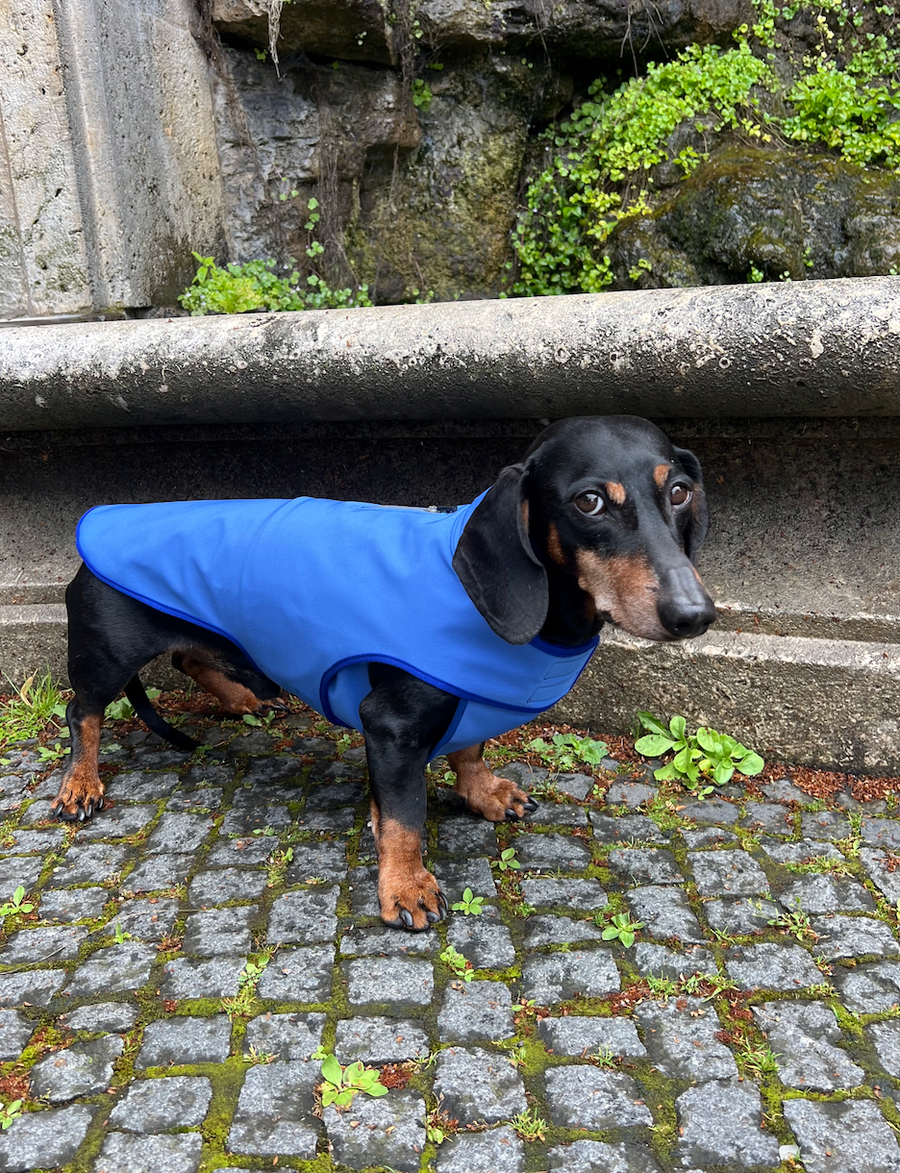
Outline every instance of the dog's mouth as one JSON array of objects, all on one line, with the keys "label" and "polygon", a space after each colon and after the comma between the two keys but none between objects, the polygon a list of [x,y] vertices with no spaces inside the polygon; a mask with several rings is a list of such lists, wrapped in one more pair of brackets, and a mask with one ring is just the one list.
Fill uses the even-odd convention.
[{"label": "dog's mouth", "polygon": [[597,611],[597,617],[604,623],[637,638],[660,643],[674,643],[689,639],[696,638],[706,633],[712,622],[704,623],[694,626],[682,634],[669,631],[657,620],[644,623],[624,622],[615,618],[611,613]]},{"label": "dog's mouth", "polygon": [[643,558],[602,559],[583,550],[578,559],[579,571],[578,586],[593,599],[596,617],[636,637],[656,642],[672,642],[696,637],[704,633],[716,617],[713,602],[692,566],[687,561],[664,568],[658,572]]}]

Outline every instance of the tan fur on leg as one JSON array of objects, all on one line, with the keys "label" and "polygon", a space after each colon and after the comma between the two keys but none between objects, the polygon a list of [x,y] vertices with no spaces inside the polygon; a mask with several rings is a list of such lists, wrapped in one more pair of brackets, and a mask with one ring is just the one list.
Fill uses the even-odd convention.
[{"label": "tan fur on leg", "polygon": [[102,720],[102,715],[94,715],[83,718],[73,750],[73,756],[66,771],[57,795],[51,804],[52,812],[68,821],[81,820],[90,817],[95,809],[99,809],[103,806],[104,785],[100,779],[98,771],[98,758]]},{"label": "tan fur on leg", "polygon": [[182,671],[194,680],[204,689],[218,699],[228,713],[238,716],[257,713],[264,704],[250,689],[229,679],[224,673],[212,666],[188,654],[183,654],[179,665]]},{"label": "tan fur on leg", "polygon": [[530,797],[511,781],[494,775],[484,761],[481,746],[473,746],[447,755],[450,766],[457,775],[456,790],[464,799],[469,809],[491,821],[501,822],[510,817],[508,812],[512,811],[517,818],[523,817]]},{"label": "tan fur on leg", "polygon": [[389,925],[418,931],[426,929],[441,918],[446,907],[446,901],[434,876],[423,867],[420,834],[391,819],[382,819],[376,815],[373,802],[373,832],[377,825],[376,838],[379,860],[378,892],[382,919]]}]

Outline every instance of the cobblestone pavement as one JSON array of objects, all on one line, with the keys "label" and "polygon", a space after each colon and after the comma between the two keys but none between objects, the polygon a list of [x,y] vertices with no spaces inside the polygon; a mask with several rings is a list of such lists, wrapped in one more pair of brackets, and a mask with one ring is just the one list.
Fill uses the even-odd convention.
[{"label": "cobblestone pavement", "polygon": [[[3,811],[0,898],[23,885],[35,910],[8,914],[0,960],[0,1100],[24,1097],[26,1108],[0,1136],[0,1170],[64,1169],[87,1173],[191,1173],[195,1170],[285,1168],[585,1173],[805,1169],[811,1173],[900,1171],[900,960],[896,909],[900,893],[900,820],[884,800],[860,805],[848,793],[819,804],[786,780],[765,784],[753,799],[736,786],[701,802],[664,800],[648,774],[637,782],[610,767],[599,779],[507,765],[542,802],[529,824],[498,828],[466,816],[447,787],[437,786],[429,819],[429,857],[452,902],[468,887],[485,899],[481,915],[455,913],[435,931],[417,935],[384,928],[377,917],[363,750],[318,721],[294,713],[274,729],[208,724],[209,749],[188,758],[143,732],[106,732],[103,759],[113,805],[77,831],[46,820],[59,778],[27,743],[0,754]],[[381,1067],[387,1096],[357,1095],[348,1111],[316,1107],[322,1054]],[[644,923],[633,945],[600,937],[612,913]],[[472,964],[474,981],[462,981],[441,954],[450,944]],[[499,852],[513,846],[522,869],[499,868]]]}]

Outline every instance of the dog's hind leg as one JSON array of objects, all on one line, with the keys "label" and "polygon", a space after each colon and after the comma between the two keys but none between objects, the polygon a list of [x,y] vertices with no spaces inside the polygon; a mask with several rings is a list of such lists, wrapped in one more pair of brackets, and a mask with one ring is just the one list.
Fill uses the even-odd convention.
[{"label": "dog's hind leg", "polygon": [[187,651],[173,653],[172,660],[173,666],[188,676],[209,693],[217,698],[228,713],[234,715],[255,714],[268,707],[282,710],[283,706],[272,703],[278,691],[276,686],[261,674],[244,669],[240,674],[245,680],[234,679],[229,673],[230,666],[208,649],[192,648]]},{"label": "dog's hind leg", "polygon": [[470,810],[493,822],[521,819],[525,813],[530,813],[537,809],[537,802],[511,781],[494,775],[483,759],[484,743],[447,754],[450,767],[457,775],[456,790],[466,802]]},{"label": "dog's hind leg", "polygon": [[66,601],[69,618],[68,674],[75,696],[67,705],[66,718],[71,737],[70,755],[59,790],[50,807],[55,816],[67,821],[83,821],[103,807],[104,786],[98,773],[98,757],[102,722],[106,706],[114,700],[137,670],[155,654],[155,649],[145,655],[140,649],[135,655],[129,647],[130,625],[129,608],[138,606],[94,577],[83,566],[67,589]]}]

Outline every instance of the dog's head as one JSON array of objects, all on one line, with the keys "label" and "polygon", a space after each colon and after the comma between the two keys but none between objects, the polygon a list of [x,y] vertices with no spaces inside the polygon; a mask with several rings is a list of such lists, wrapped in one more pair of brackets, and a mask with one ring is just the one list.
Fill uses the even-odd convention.
[{"label": "dog's head", "polygon": [[466,524],[452,564],[474,604],[496,633],[514,645],[528,642],[545,627],[568,643],[593,634],[607,621],[636,636],[654,640],[673,640],[701,635],[716,618],[713,603],[693,565],[707,530],[708,518],[700,464],[691,452],[673,446],[660,430],[642,418],[622,416],[573,418],[557,422],[541,433],[520,463],[505,468]]}]

